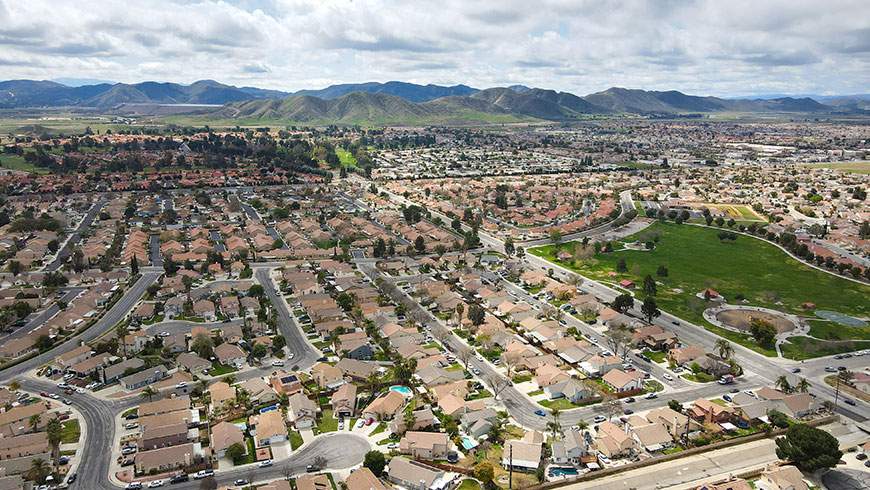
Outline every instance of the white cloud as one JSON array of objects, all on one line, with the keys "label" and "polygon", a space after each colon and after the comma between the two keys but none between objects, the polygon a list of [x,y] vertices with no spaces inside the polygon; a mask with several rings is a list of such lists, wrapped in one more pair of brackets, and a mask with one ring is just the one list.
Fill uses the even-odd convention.
[{"label": "white cloud", "polygon": [[156,80],[188,83],[202,78],[288,90],[350,82],[400,80],[422,83],[465,84],[480,87],[520,83],[584,94],[614,86],[653,89],[677,89],[692,93],[723,95],[775,92],[864,93],[870,74],[870,3],[863,0],[801,1],[720,0],[611,2],[562,0],[479,2],[460,0],[421,1],[383,0],[180,0],[104,1],[0,0],[0,59],[4,78],[88,77],[130,82]]}]

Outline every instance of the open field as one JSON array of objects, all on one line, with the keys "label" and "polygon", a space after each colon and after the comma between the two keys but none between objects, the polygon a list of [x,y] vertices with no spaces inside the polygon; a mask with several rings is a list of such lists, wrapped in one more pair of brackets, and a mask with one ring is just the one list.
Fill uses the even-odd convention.
[{"label": "open field", "polygon": [[43,168],[37,167],[34,165],[25,161],[23,157],[18,155],[12,155],[0,154],[0,167],[8,169],[43,174],[47,174],[48,170]]},{"label": "open field", "polygon": [[804,164],[800,166],[808,168],[825,168],[843,171],[848,173],[865,174],[870,174],[870,161],[852,161],[848,162],[822,163]]},{"label": "open field", "polygon": [[719,204],[705,203],[702,205],[712,210],[714,209],[725,213],[729,217],[734,219],[737,221],[745,221],[768,222],[765,218],[759,215],[753,210],[751,206],[743,204]]},{"label": "open field", "polygon": [[112,123],[108,117],[94,116],[85,116],[69,114],[54,114],[45,117],[23,114],[19,116],[8,115],[0,116],[0,136],[8,140],[8,134],[17,134],[27,132],[33,132],[38,133],[44,131],[53,136],[75,134],[82,134],[88,126],[95,133],[103,133],[108,129],[115,130],[126,127],[125,125]]},{"label": "open field", "polygon": [[[870,286],[854,283],[814,269],[797,261],[772,245],[757,239],[741,235],[736,241],[724,243],[717,238],[715,229],[658,222],[647,229],[624,240],[635,241],[658,240],[653,250],[620,250],[622,244],[614,244],[615,253],[598,253],[591,259],[563,262],[557,262],[553,245],[533,248],[529,252],[572,269],[588,277],[608,283],[629,279],[640,285],[647,274],[652,275],[658,282],[657,300],[660,308],[701,325],[718,334],[769,355],[770,351],[759,348],[748,336],[714,327],[703,319],[702,313],[709,305],[695,294],[708,287],[716,290],[733,304],[745,298],[749,304],[797,314],[807,314],[800,307],[805,302],[813,302],[821,309],[828,309],[864,318],[870,311],[866,298],[870,296]],[[626,259],[627,273],[615,273],[619,259]],[[668,268],[668,277],[659,277],[655,273],[660,264]],[[562,249],[575,246],[571,243],[562,245]]]}]

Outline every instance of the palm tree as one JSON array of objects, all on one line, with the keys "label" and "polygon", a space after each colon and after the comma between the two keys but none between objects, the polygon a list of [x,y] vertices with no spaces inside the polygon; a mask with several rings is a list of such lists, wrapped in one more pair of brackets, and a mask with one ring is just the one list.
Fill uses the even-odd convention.
[{"label": "palm tree", "polygon": [[789,393],[792,388],[786,376],[782,375],[783,376],[779,376],[775,382],[775,386],[785,393]]},{"label": "palm tree", "polygon": [[41,420],[41,415],[39,414],[34,414],[29,417],[29,419],[28,424],[31,429],[32,432],[36,432],[37,429]]},{"label": "palm tree", "polygon": [[464,303],[461,302],[456,305],[455,309],[457,316],[457,325],[460,325],[462,320],[462,316],[464,311]]},{"label": "palm tree", "polygon": [[43,483],[45,479],[49,474],[51,469],[47,462],[41,458],[37,458],[32,461],[31,466],[27,473],[28,479],[39,483]]},{"label": "palm tree", "polygon": [[148,386],[144,388],[140,394],[140,397],[144,399],[147,398],[149,402],[152,401],[153,396],[157,395],[159,393],[152,386]]},{"label": "palm tree", "polygon": [[718,353],[721,358],[726,359],[730,358],[734,351],[733,347],[730,342],[726,339],[721,338],[716,341],[715,345],[715,349]]},{"label": "palm tree", "polygon": [[237,379],[235,375],[231,374],[224,376],[223,381],[225,382],[229,385],[234,385]]},{"label": "palm tree", "polygon": [[47,423],[46,430],[47,437],[52,449],[52,459],[57,463],[59,456],[59,446],[61,442],[63,429],[60,422],[57,418],[53,418]]},{"label": "palm tree", "polygon": [[577,428],[582,431],[588,429],[589,423],[584,420],[580,420],[577,424]]},{"label": "palm tree", "polygon": [[551,414],[553,419],[552,421],[547,423],[547,429],[551,431],[554,441],[557,436],[561,431],[561,427],[559,422],[560,410],[555,408],[551,410]]},{"label": "palm tree", "polygon": [[797,385],[796,387],[797,391],[798,391],[802,393],[806,393],[810,387],[811,385],[807,380],[806,378],[800,378],[800,380]]},{"label": "palm tree", "polygon": [[124,358],[127,354],[126,350],[126,346],[124,342],[124,337],[126,334],[126,326],[123,324],[118,324],[115,331],[117,339],[118,345],[123,349]]},{"label": "palm tree", "polygon": [[14,392],[19,390],[21,387],[20,383],[16,380],[13,380],[13,381],[9,383],[8,388],[9,390]]}]

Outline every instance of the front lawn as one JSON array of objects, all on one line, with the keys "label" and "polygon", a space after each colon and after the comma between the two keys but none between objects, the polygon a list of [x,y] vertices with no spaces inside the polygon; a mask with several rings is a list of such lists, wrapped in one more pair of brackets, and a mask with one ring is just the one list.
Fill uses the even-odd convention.
[{"label": "front lawn", "polygon": [[291,445],[291,449],[295,450],[299,448],[303,443],[303,439],[301,435],[298,431],[294,430],[289,430],[289,440]]},{"label": "front lawn", "polygon": [[333,417],[333,411],[330,409],[322,409],[320,419],[317,425],[317,430],[321,433],[332,432],[337,431],[338,427],[338,420]]},{"label": "front lawn", "polygon": [[214,362],[211,369],[209,371],[209,375],[214,376],[220,376],[232,373],[238,371],[235,367],[222,364],[218,362]]},{"label": "front lawn", "polygon": [[477,481],[470,479],[466,479],[462,481],[457,490],[481,490],[481,486]]},{"label": "front lawn", "polygon": [[647,350],[649,349],[643,351],[643,354],[650,358],[654,362],[658,363],[662,363],[666,361],[667,352]]},{"label": "front lawn", "polygon": [[62,425],[61,439],[61,443],[64,444],[77,443],[80,438],[80,425],[78,419],[74,419],[64,422]]},{"label": "front lawn", "polygon": [[688,373],[681,375],[684,379],[698,383],[707,383],[715,381],[717,378],[714,376],[704,372],[700,372],[696,373]]}]

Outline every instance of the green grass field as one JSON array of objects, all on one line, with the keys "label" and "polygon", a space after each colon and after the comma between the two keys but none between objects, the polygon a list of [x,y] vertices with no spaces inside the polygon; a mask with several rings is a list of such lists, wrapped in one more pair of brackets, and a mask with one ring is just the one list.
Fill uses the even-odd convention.
[{"label": "green grass field", "polygon": [[8,169],[42,174],[47,174],[48,170],[43,168],[37,167],[34,165],[25,161],[23,157],[18,155],[10,155],[2,154],[0,157],[0,167]]},{"label": "green grass field", "polygon": [[62,423],[61,439],[61,443],[65,444],[76,443],[79,441],[81,431],[79,421],[76,419]]},{"label": "green grass field", "polygon": [[825,168],[844,171],[848,173],[865,174],[870,174],[870,161],[858,161],[854,162],[827,163],[813,164],[805,164],[801,167],[810,168]]},{"label": "green grass field", "polygon": [[[793,259],[769,243],[741,234],[735,242],[719,242],[716,229],[659,222],[624,241],[659,239],[653,251],[625,250],[596,255],[591,259],[559,263],[555,258],[553,245],[534,248],[530,252],[597,280],[613,283],[629,278],[639,285],[648,273],[659,281],[657,299],[660,308],[706,327],[710,330],[733,341],[752,347],[769,356],[773,352],[761,349],[745,335],[714,327],[703,320],[702,313],[707,307],[704,300],[694,295],[708,287],[715,289],[731,303],[737,303],[742,295],[750,304],[798,314],[807,314],[800,308],[803,302],[814,302],[819,309],[828,309],[859,317],[868,316],[870,287],[845,280],[809,267]],[[628,272],[613,274],[620,259],[625,259]],[[656,277],[656,270],[662,264],[670,271],[667,277]],[[573,244],[563,244],[562,249],[569,249]],[[621,244],[614,244],[615,250],[621,248]]]},{"label": "green grass field", "polygon": [[348,151],[343,148],[337,147],[336,149],[336,153],[339,158],[340,164],[344,167],[357,168],[357,161],[354,155]]}]

